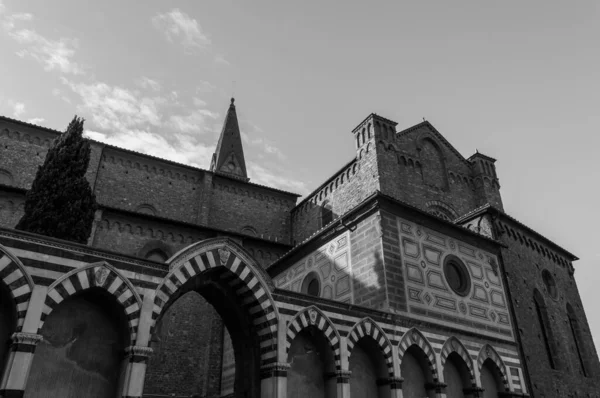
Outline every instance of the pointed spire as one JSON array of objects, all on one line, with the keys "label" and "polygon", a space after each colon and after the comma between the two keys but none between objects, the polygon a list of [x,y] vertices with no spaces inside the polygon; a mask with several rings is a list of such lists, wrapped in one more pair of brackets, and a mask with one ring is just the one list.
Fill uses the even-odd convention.
[{"label": "pointed spire", "polygon": [[214,172],[223,174],[240,179],[245,181],[249,181],[247,174],[241,136],[237,118],[236,109],[234,103],[235,99],[231,97],[231,103],[228,110],[217,146],[211,162],[210,170]]}]

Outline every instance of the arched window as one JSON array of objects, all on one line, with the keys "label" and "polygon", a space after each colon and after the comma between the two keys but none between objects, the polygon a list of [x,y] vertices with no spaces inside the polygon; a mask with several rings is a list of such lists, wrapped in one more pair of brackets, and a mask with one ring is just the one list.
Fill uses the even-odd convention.
[{"label": "arched window", "polygon": [[323,227],[327,225],[332,221],[333,221],[333,213],[331,203],[328,201],[326,201],[322,203],[321,212],[321,227]]},{"label": "arched window", "polygon": [[581,333],[578,322],[573,309],[571,305],[568,302],[567,307],[567,314],[570,328],[572,336],[572,340],[574,344],[577,355],[581,373],[585,377],[589,376],[584,359],[584,355],[582,351],[582,344]]},{"label": "arched window", "polygon": [[549,363],[552,369],[557,369],[556,353],[555,350],[553,337],[548,315],[546,305],[540,292],[535,288],[534,295],[534,305],[540,331],[541,338],[542,338]]}]

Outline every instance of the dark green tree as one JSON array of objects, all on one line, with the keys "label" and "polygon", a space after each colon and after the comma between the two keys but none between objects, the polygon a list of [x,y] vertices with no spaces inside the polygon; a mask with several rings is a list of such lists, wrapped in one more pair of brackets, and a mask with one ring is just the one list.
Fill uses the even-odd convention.
[{"label": "dark green tree", "polygon": [[57,137],[48,151],[43,165],[39,167],[31,188],[27,193],[24,208],[25,213],[17,225],[16,229],[85,244],[91,233],[95,211],[97,207],[95,197],[85,176],[89,163],[91,150],[89,141],[82,136],[84,119],[75,116],[64,133]]}]

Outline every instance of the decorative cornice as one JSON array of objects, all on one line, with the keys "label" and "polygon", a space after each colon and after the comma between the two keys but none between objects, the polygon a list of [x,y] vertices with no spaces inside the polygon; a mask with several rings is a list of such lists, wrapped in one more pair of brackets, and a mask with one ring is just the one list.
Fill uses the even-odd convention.
[{"label": "decorative cornice", "polygon": [[24,241],[34,244],[56,248],[76,253],[80,253],[109,260],[115,260],[119,262],[128,263],[145,267],[156,269],[163,271],[168,272],[164,265],[158,263],[148,262],[132,257],[115,253],[107,250],[101,250],[92,248],[88,246],[45,236],[22,231],[18,231],[0,227],[0,237],[6,237]]},{"label": "decorative cornice", "polygon": [[139,346],[130,346],[125,349],[125,357],[128,358],[130,363],[146,363],[153,352],[153,349],[149,347]]},{"label": "decorative cornice", "polygon": [[271,363],[262,365],[260,369],[260,373],[261,379],[265,379],[275,377],[287,377],[287,373],[291,366],[290,364],[286,363],[277,362],[275,363]]},{"label": "decorative cornice", "polygon": [[15,332],[17,333],[13,333],[12,337],[13,343],[21,344],[36,345],[43,340],[43,336],[38,334],[22,332]]}]

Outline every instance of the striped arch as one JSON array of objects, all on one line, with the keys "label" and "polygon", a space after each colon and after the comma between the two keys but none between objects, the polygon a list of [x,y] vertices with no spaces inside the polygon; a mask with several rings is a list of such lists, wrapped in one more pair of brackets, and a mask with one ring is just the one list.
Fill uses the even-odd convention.
[{"label": "striped arch", "polygon": [[477,369],[481,372],[482,367],[485,361],[489,359],[494,363],[501,376],[501,379],[505,389],[505,391],[510,391],[508,379],[508,374],[506,366],[501,358],[495,349],[489,344],[485,344],[480,350],[477,360]]},{"label": "striped arch", "polygon": [[474,387],[475,385],[475,379],[474,374],[473,362],[467,350],[457,337],[452,336],[446,340],[442,348],[440,356],[442,369],[445,365],[446,361],[448,357],[451,353],[456,352],[463,360],[467,366],[469,370],[471,382]]},{"label": "striped arch", "polygon": [[12,297],[16,304],[17,323],[15,331],[20,332],[22,329],[34,285],[33,280],[20,260],[5,247],[0,244],[0,279],[8,288]]},{"label": "striped arch", "polygon": [[341,370],[340,335],[331,321],[321,310],[314,306],[310,306],[300,311],[288,324],[288,328],[286,338],[286,353],[288,355],[292,342],[299,332],[308,327],[313,326],[322,331],[329,343],[334,353],[334,357],[336,370]]},{"label": "striped arch", "polygon": [[277,327],[279,314],[271,293],[275,289],[272,281],[266,273],[244,249],[232,240],[225,238],[214,238],[205,240],[191,245],[177,253],[167,261],[170,270],[156,290],[152,319],[151,334],[162,312],[184,292],[181,288],[185,283],[209,270],[221,267],[231,272],[236,277],[232,278],[224,278],[224,282],[228,284],[236,293],[240,297],[246,311],[250,317],[260,339],[261,359],[263,363],[276,362],[277,348]]},{"label": "striped arch", "polygon": [[392,345],[384,332],[371,318],[366,318],[356,323],[348,335],[347,344],[349,357],[351,356],[352,350],[359,340],[366,336],[371,337],[377,344],[381,350],[385,360],[388,370],[389,376],[394,378],[393,356]]},{"label": "striped arch", "polygon": [[413,345],[419,347],[426,356],[429,368],[434,382],[438,380],[438,376],[435,353],[430,343],[418,329],[412,328],[405,333],[399,343],[398,349],[399,353],[399,365],[401,365],[404,355],[409,348]]},{"label": "striped arch", "polygon": [[38,333],[40,333],[46,319],[55,308],[63,301],[72,295],[94,287],[102,288],[115,297],[116,300],[122,305],[128,320],[128,325],[131,345],[135,345],[142,301],[139,295],[129,280],[125,277],[115,268],[104,260],[100,262],[92,263],[79,268],[75,269],[64,275],[49,286],[47,295],[39,324]]}]

